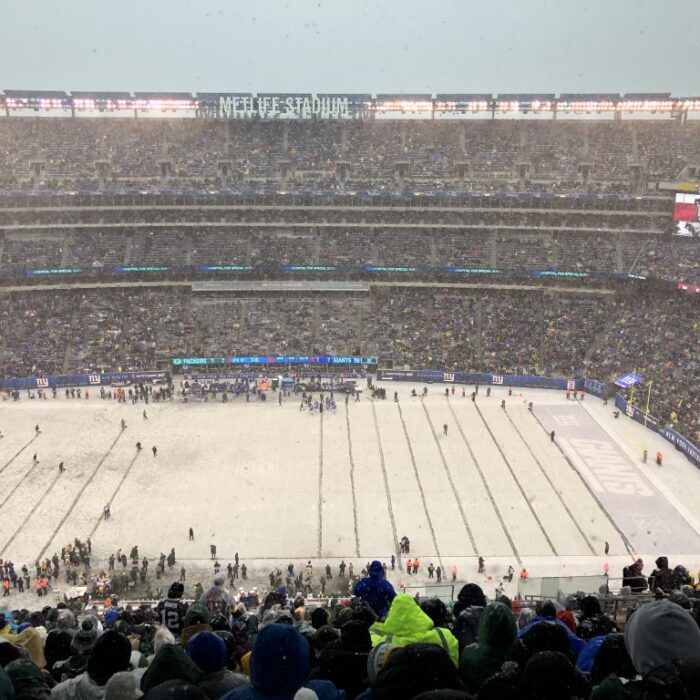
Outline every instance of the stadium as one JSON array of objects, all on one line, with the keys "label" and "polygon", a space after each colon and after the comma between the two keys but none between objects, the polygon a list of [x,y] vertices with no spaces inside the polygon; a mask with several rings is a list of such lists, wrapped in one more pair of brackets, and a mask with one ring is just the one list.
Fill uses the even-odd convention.
[{"label": "stadium", "polygon": [[[99,671],[66,672],[74,648],[53,665],[26,640],[45,633],[89,636],[98,623],[117,647],[128,632],[135,653],[153,654],[155,628],[169,628],[185,649],[174,677],[205,689],[206,697],[266,697],[248,677],[257,642],[296,627],[310,643],[313,670],[301,678],[318,697],[415,697],[391,687],[391,661],[375,680],[363,676],[370,647],[388,636],[393,608],[411,605],[442,635],[444,650],[427,632],[411,637],[445,656],[420,663],[456,662],[425,690],[451,689],[465,697],[523,697],[527,665],[540,654],[560,654],[570,675],[584,645],[617,644],[632,610],[639,619],[655,608],[682,627],[698,610],[694,571],[700,575],[698,305],[700,301],[700,99],[660,94],[379,94],[70,92],[5,90],[0,96],[0,568],[4,588],[0,659],[17,691],[20,657],[29,658],[54,696],[81,674],[104,691]],[[479,617],[499,614],[506,600],[521,631],[531,629],[527,609],[551,640],[522,635],[518,650],[500,650],[498,658],[520,663],[520,676],[494,680],[502,665],[474,661]],[[218,651],[215,629],[229,646],[214,689],[203,641]],[[340,655],[350,617],[363,638],[359,665]],[[130,683],[156,698],[153,664],[140,673],[131,659]],[[593,681],[579,663],[575,691],[555,697],[589,697]],[[187,619],[183,600],[205,602],[201,616]],[[553,639],[565,626],[564,655]],[[634,666],[641,684],[651,668]]]}]

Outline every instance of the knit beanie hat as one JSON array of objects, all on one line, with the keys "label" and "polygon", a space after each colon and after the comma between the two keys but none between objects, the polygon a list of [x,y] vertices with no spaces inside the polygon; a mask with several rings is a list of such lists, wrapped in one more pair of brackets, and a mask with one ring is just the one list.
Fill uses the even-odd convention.
[{"label": "knit beanie hat", "polygon": [[186,648],[187,654],[202,671],[206,674],[219,671],[226,667],[228,660],[227,648],[223,639],[213,632],[206,631],[202,631],[192,637],[188,642]]},{"label": "knit beanie hat", "polygon": [[99,686],[104,686],[115,673],[128,670],[131,654],[131,647],[127,638],[120,634],[110,630],[100,636],[92,650],[87,666],[87,672],[91,679]]},{"label": "knit beanie hat", "polygon": [[90,653],[94,647],[98,638],[97,631],[94,627],[91,620],[87,619],[82,621],[80,629],[77,634],[73,637],[71,644],[71,651],[77,654],[85,655]]},{"label": "knit beanie hat", "polygon": [[184,622],[185,626],[189,626],[197,624],[209,624],[211,617],[209,610],[201,603],[196,602],[190,606],[186,613]]}]

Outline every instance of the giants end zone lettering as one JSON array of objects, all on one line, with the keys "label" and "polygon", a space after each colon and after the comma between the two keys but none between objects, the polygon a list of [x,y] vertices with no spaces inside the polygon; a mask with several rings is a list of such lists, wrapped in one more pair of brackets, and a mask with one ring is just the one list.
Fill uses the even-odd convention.
[{"label": "giants end zone lettering", "polygon": [[455,381],[454,374],[455,373],[443,373],[443,381],[446,382],[453,382]]},{"label": "giants end zone lettering", "polygon": [[101,384],[101,375],[97,374],[92,374],[88,376],[89,380],[90,385],[97,385]]},{"label": "giants end zone lettering", "polygon": [[40,388],[44,388],[49,386],[49,379],[47,378],[37,378],[36,381],[36,386]]},{"label": "giants end zone lettering", "polygon": [[492,375],[492,384],[502,385],[503,383],[503,376],[501,375]]}]

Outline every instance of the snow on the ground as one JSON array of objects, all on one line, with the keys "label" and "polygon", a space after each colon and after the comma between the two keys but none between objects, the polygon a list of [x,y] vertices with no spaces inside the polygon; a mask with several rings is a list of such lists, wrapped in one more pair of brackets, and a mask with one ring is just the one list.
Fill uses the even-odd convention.
[{"label": "snow on the ground", "polygon": [[[212,574],[209,545],[217,545],[217,558],[224,568],[237,551],[249,569],[249,585],[265,586],[270,569],[294,563],[298,572],[311,559],[318,575],[325,564],[353,563],[356,575],[371,558],[388,562],[398,538],[409,536],[412,556],[420,556],[421,574],[408,577],[402,568],[388,574],[395,585],[425,586],[428,563],[441,564],[448,578],[452,565],[458,566],[458,585],[467,580],[481,583],[489,596],[510,565],[516,569],[516,580],[505,589],[512,594],[517,588],[517,573],[524,565],[532,577],[600,575],[606,562],[614,578],[632,558],[610,517],[536,420],[537,406],[572,406],[559,391],[493,388],[489,398],[482,386],[475,404],[458,389],[446,399],[443,385],[431,385],[426,400],[409,396],[415,384],[387,383],[389,400],[338,401],[337,411],[312,415],[299,409],[299,400],[244,401],[134,405],[99,399],[20,400],[0,403],[0,558],[31,567],[39,555],[50,556],[75,537],[93,536],[93,568],[101,568],[111,552],[135,546],[152,561],[174,546],[179,566],[186,566],[188,587],[199,578],[205,585]],[[589,396],[579,408],[592,417],[695,530],[700,527],[694,508],[700,494],[700,473],[667,443],[623,416],[613,420],[613,407]],[[652,456],[659,448],[665,455],[663,468],[639,460],[644,445]],[[689,552],[681,562],[695,572],[700,564],[700,552]],[[648,573],[660,552],[634,552],[644,557]],[[486,575],[477,574],[477,556],[486,558]],[[102,521],[102,507],[111,502],[112,519]],[[527,401],[535,402],[535,416],[527,410]],[[195,541],[188,541],[188,527],[194,527]],[[59,476],[58,463],[64,461],[66,472]],[[499,405],[506,398],[507,416]],[[398,390],[399,404],[390,398]],[[606,540],[611,554],[603,555]]]}]

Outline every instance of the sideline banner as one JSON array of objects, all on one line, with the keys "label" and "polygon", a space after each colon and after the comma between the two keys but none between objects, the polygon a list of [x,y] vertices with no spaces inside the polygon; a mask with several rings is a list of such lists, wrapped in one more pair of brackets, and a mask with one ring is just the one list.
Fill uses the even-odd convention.
[{"label": "sideline banner", "polygon": [[114,381],[134,383],[149,382],[155,380],[170,381],[171,375],[169,371],[143,371],[139,372],[122,372],[64,375],[36,376],[20,378],[0,378],[0,388],[14,390],[29,390],[65,387],[110,385]]},{"label": "sideline banner", "polygon": [[457,372],[447,372],[427,370],[388,370],[378,369],[377,374],[377,381],[408,381],[432,383],[480,384],[566,390],[570,380],[563,378],[545,377],[534,375],[500,375],[481,373]]},{"label": "sideline banner", "polygon": [[[678,433],[670,427],[662,427],[659,421],[649,414],[646,419],[646,427],[662,436],[673,445],[678,450],[684,453],[687,458],[697,467],[700,468],[700,449],[683,436]],[[638,423],[645,424],[645,412],[637,407],[630,404],[619,394],[615,394],[615,406]]]}]

